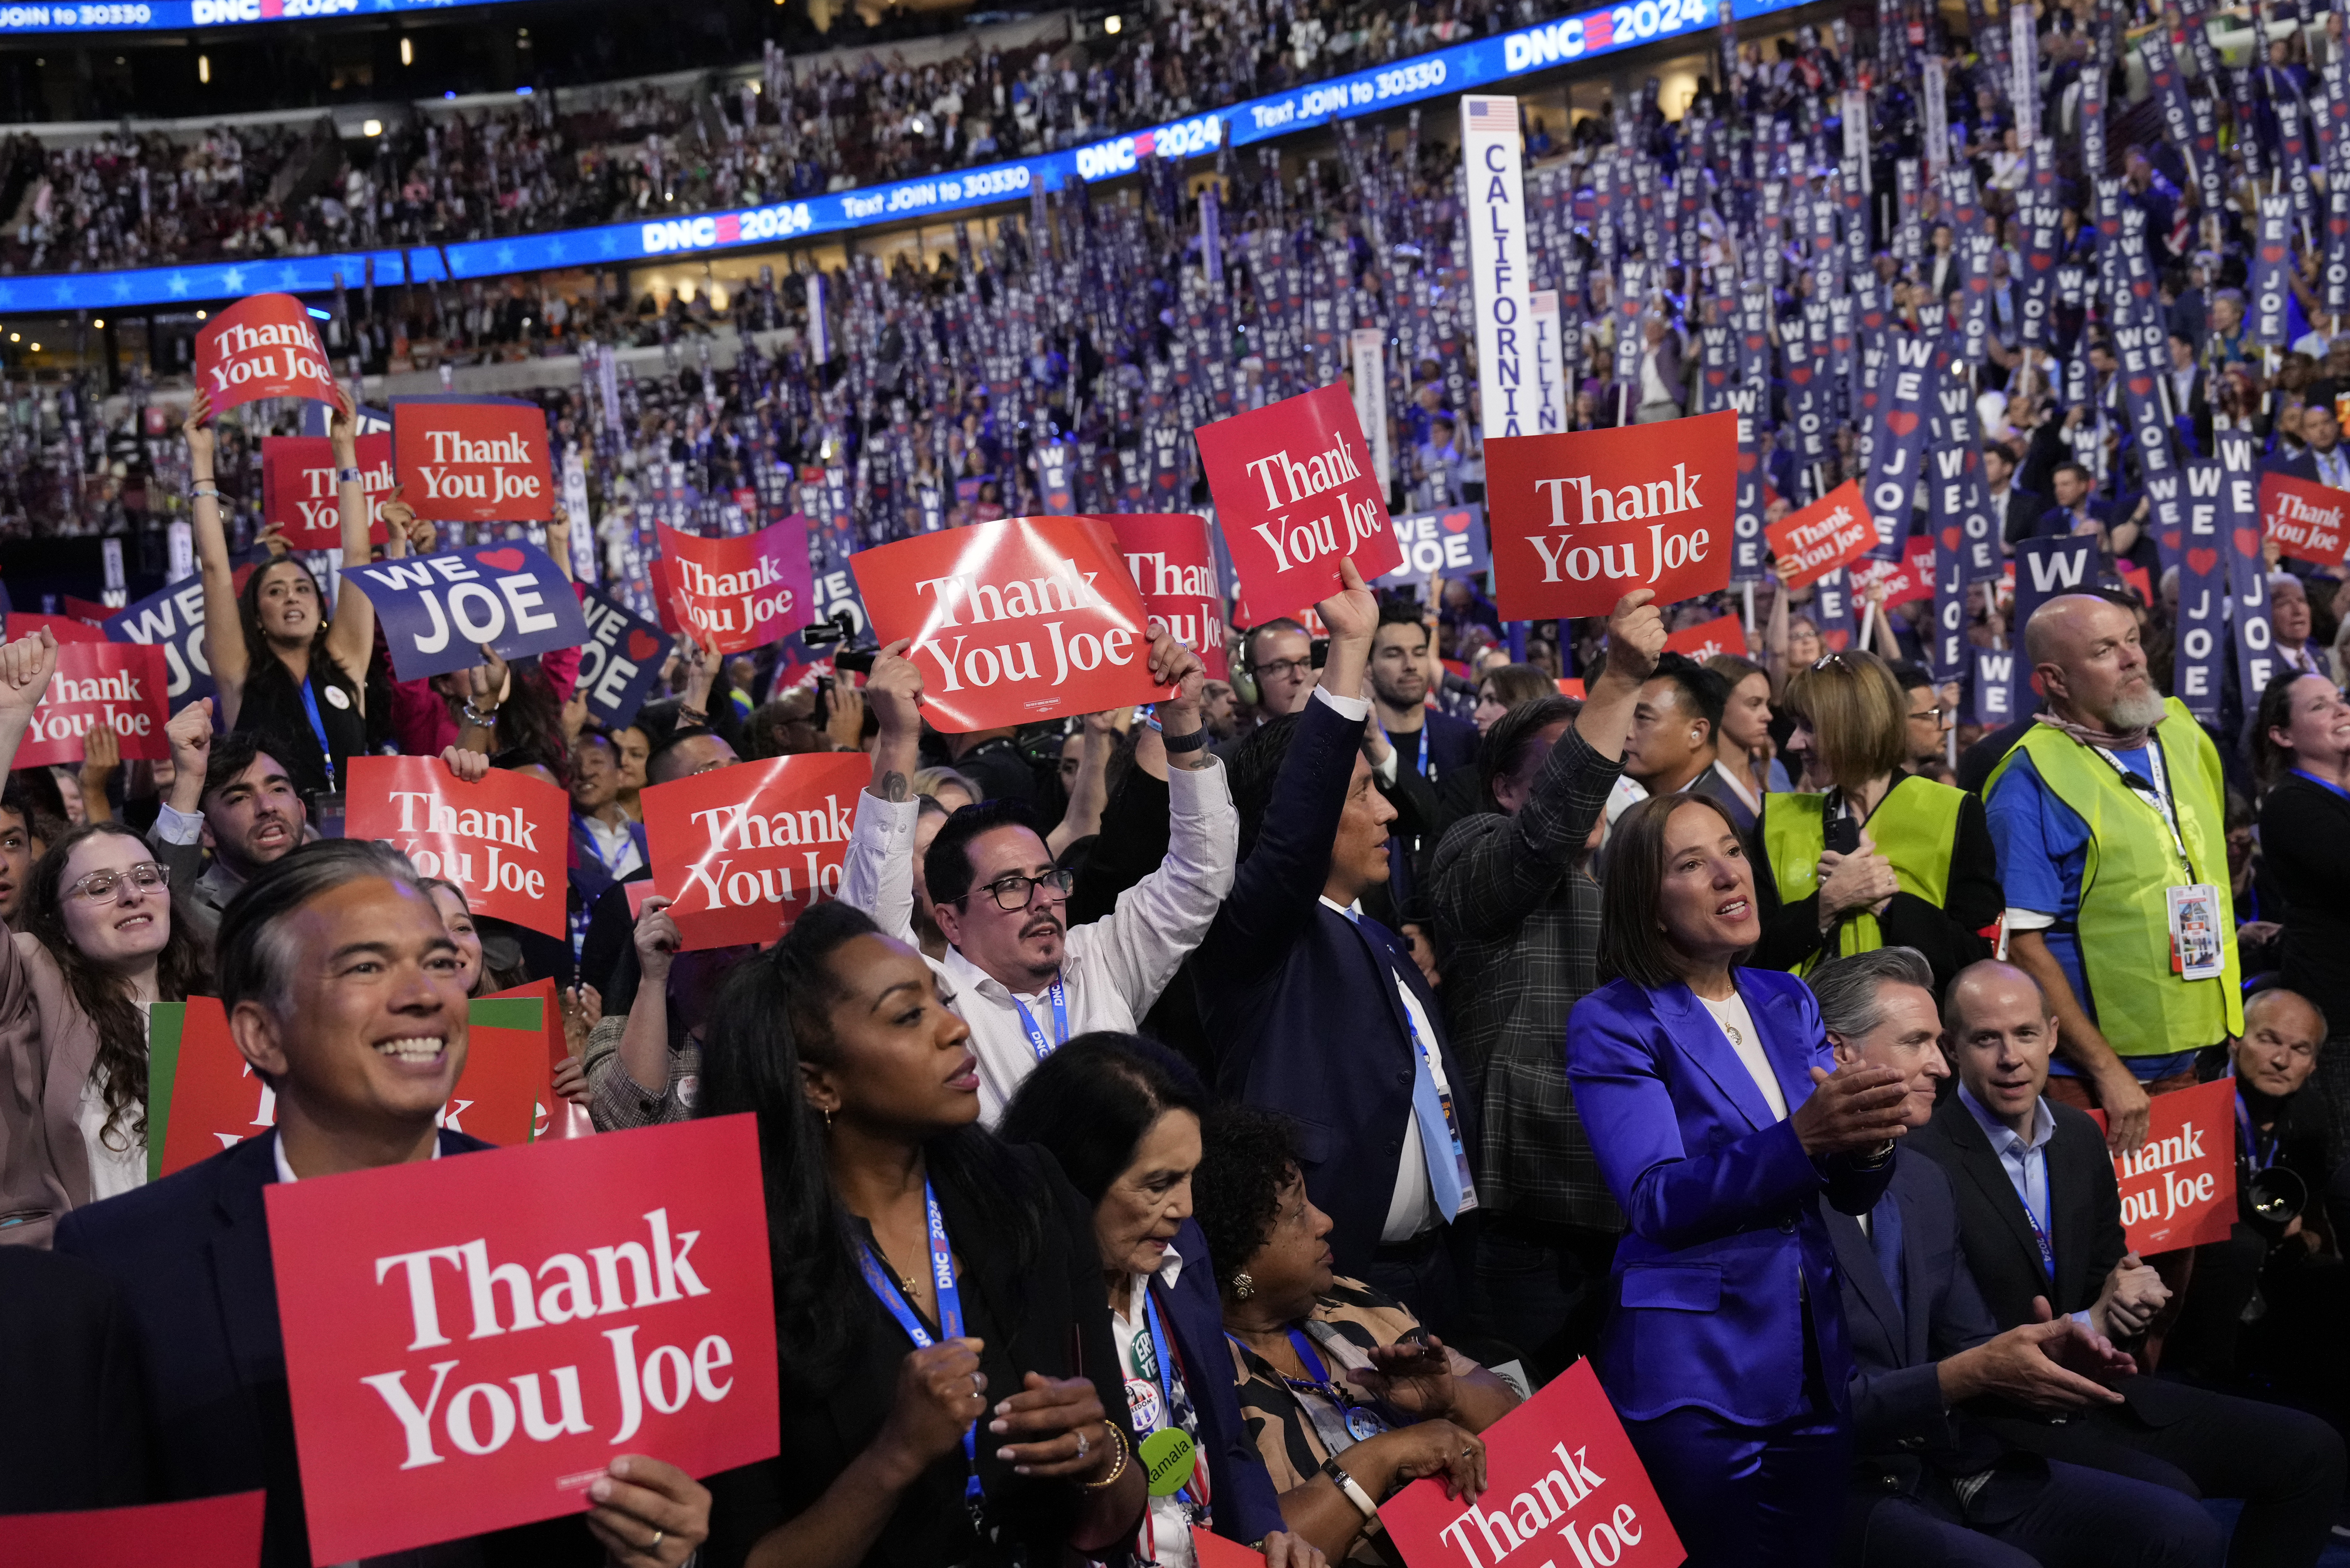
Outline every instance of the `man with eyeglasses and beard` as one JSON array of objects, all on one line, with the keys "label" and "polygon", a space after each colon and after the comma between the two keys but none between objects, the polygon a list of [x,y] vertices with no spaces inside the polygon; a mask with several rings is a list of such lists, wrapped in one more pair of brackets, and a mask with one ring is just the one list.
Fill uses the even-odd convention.
[{"label": "man with eyeglasses and beard", "polygon": [[[1169,772],[1170,836],[1167,856],[1100,919],[1071,927],[1066,906],[1074,874],[1056,867],[1045,842],[1048,827],[1024,802],[993,798],[951,814],[922,856],[922,878],[947,953],[931,961],[952,1007],[971,1028],[970,1047],[979,1059],[982,1119],[993,1126],[1025,1075],[1069,1039],[1097,1029],[1131,1033],[1212,922],[1234,879],[1238,823],[1222,762],[1209,752],[1201,710],[1206,671],[1199,659],[1162,630],[1149,650],[1152,680],[1179,690],[1157,708]],[[845,863],[842,898],[869,913],[885,935],[914,943],[914,856],[920,814],[909,782],[918,764],[922,679],[901,640],[879,650],[864,692],[879,724],[871,784],[860,795]]]}]

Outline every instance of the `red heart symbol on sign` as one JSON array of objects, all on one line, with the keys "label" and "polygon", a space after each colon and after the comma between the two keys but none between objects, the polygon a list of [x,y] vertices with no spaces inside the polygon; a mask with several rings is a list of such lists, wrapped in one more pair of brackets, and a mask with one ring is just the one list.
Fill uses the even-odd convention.
[{"label": "red heart symbol on sign", "polygon": [[2150,393],[2152,382],[2149,377],[2132,377],[2128,383],[2130,391],[2137,397],[2144,398]]},{"label": "red heart symbol on sign", "polygon": [[2282,264],[2285,258],[2285,249],[2282,246],[2262,246],[2261,253],[2261,258],[2263,262],[2271,264]]},{"label": "red heart symbol on sign", "polygon": [[1768,340],[1764,335],[1748,335],[1745,340],[1746,347],[1750,352],[1761,352]]},{"label": "red heart symbol on sign", "polygon": [[519,570],[524,565],[525,557],[520,548],[507,547],[503,549],[483,551],[478,557],[483,564],[504,571]]},{"label": "red heart symbol on sign", "polygon": [[1758,457],[1755,452],[1741,451],[1737,463],[1741,472],[1752,472],[1757,465]]},{"label": "red heart symbol on sign", "polygon": [[1788,376],[1790,380],[1798,385],[1807,384],[1812,375],[1812,369],[1807,366],[1797,366],[1789,368]]},{"label": "red heart symbol on sign", "polygon": [[1863,324],[1868,330],[1877,330],[1882,327],[1885,319],[1882,311],[1872,311],[1863,314]]},{"label": "red heart symbol on sign", "polygon": [[2037,252],[2031,255],[2031,264],[2035,270],[2046,271],[2054,265],[2055,258],[2052,253]]},{"label": "red heart symbol on sign", "polygon": [[2239,527],[2233,530],[2233,542],[2238,554],[2247,557],[2256,556],[2261,545],[2261,536],[2255,530]]},{"label": "red heart symbol on sign", "polygon": [[2216,567],[2218,557],[2216,550],[2207,547],[2197,547],[2187,552],[2187,560],[2190,572],[2199,576],[2208,575]]},{"label": "red heart symbol on sign", "polygon": [[1918,425],[1918,415],[1913,411],[1897,410],[1887,413],[1886,420],[1887,427],[1897,436],[1905,437],[1913,431]]},{"label": "red heart symbol on sign", "polygon": [[628,650],[632,659],[640,662],[648,659],[660,649],[660,639],[640,628],[631,629],[628,640]]},{"label": "red heart symbol on sign", "polygon": [[1961,540],[1961,531],[1958,526],[1952,525],[1944,528],[1941,532],[1941,543],[1944,549],[1956,551]]},{"label": "red heart symbol on sign", "polygon": [[1467,529],[1471,521],[1470,514],[1465,512],[1457,511],[1445,514],[1440,519],[1441,528],[1450,533],[1461,533]]},{"label": "red heart symbol on sign", "polygon": [[1723,385],[1726,380],[1726,371],[1715,369],[1707,371],[1707,378],[1709,385],[1718,387]]},{"label": "red heart symbol on sign", "polygon": [[2338,235],[2350,232],[2350,218],[2335,217],[2328,219],[2329,233]]},{"label": "red heart symbol on sign", "polygon": [[1989,281],[1987,277],[1979,275],[1969,280],[1969,286],[1971,292],[1981,293],[1987,291]]}]

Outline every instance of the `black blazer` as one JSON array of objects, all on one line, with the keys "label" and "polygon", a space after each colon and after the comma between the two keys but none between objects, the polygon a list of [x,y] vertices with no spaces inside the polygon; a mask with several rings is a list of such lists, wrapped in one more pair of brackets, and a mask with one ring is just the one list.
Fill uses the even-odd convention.
[{"label": "black blazer", "polygon": [[[941,1179],[935,1192],[959,1265],[965,1332],[985,1343],[980,1360],[993,1401],[1021,1388],[1025,1372],[1093,1379],[1107,1419],[1127,1428],[1124,1379],[1112,1334],[1091,1212],[1049,1153],[1034,1145],[1007,1147],[1018,1189],[1043,1216],[1043,1250],[1027,1269],[1017,1266],[1011,1237],[994,1230],[963,1188]],[[906,1333],[868,1287],[850,1284],[855,1320],[839,1374],[827,1388],[813,1388],[786,1375],[782,1387],[780,1457],[712,1477],[712,1536],[701,1557],[705,1568],[733,1568],[767,1531],[805,1512],[874,1440],[893,1407],[900,1365],[913,1348]],[[916,1478],[863,1562],[870,1568],[924,1568],[968,1560],[975,1549],[963,1500],[967,1462],[959,1444]],[[1068,1484],[1024,1480],[993,1455],[1002,1443],[978,1429],[977,1462],[993,1521],[1013,1539],[1029,1542],[1034,1562],[1053,1562],[1052,1548],[1066,1538],[1076,1497]]]},{"label": "black blazer", "polygon": [[1434,1029],[1467,1151],[1478,1150],[1476,1098],[1445,1037],[1441,1011],[1398,936],[1371,919],[1351,920],[1320,902],[1362,727],[1315,697],[1299,715],[1258,836],[1195,960],[1202,1014],[1221,1093],[1292,1117],[1309,1196],[1336,1222],[1332,1240],[1338,1274],[1359,1279],[1368,1272],[1384,1225],[1412,1111],[1415,1046],[1396,981],[1409,985]]},{"label": "black blazer", "polygon": [[2296,773],[2288,773],[2262,799],[2260,815],[2262,841],[2272,849],[2262,860],[2282,899],[2282,909],[2274,915],[2283,924],[2283,983],[2316,1003],[2338,1030],[2350,1029],[2350,801]]},{"label": "black blazer", "polygon": [[[86,1260],[121,1288],[142,1353],[152,1469],[148,1501],[177,1501],[265,1488],[264,1568],[309,1568],[310,1557],[265,1218],[264,1189],[276,1179],[274,1136],[251,1138],[156,1183],[68,1214],[57,1227],[56,1250]],[[423,1554],[435,1563],[599,1563],[602,1552],[578,1519],[562,1519],[458,1543]],[[442,1131],[439,1147],[444,1158],[492,1147],[466,1135]]]},{"label": "black blazer", "polygon": [[[1942,1167],[1955,1196],[1965,1258],[1996,1324],[2002,1329],[2034,1321],[2033,1299],[2046,1295],[2054,1312],[2061,1316],[2093,1307],[2107,1276],[2127,1250],[2119,1213],[2118,1186],[2103,1136],[2086,1113],[2049,1101],[2056,1129],[2046,1148],[2055,1276],[2051,1287],[2025,1210],[1980,1123],[1954,1091],[1943,1098],[1929,1125],[1908,1135],[1904,1142]],[[2156,1426],[2179,1418],[2187,1391],[2155,1378],[2133,1376],[2114,1384],[2137,1416]]]},{"label": "black blazer", "polygon": [[145,1417],[140,1397],[141,1368],[135,1332],[120,1292],[113,1281],[81,1261],[35,1247],[0,1246],[0,1319],[8,1326],[0,1338],[0,1514],[126,1507],[147,1501]]},{"label": "black blazer", "polygon": [[1173,1244],[1184,1262],[1173,1288],[1152,1285],[1175,1353],[1182,1364],[1186,1389],[1199,1412],[1201,1445],[1208,1456],[1213,1527],[1217,1534],[1243,1544],[1285,1528],[1274,1484],[1244,1419],[1232,1372],[1232,1356],[1222,1328],[1218,1282],[1204,1234],[1193,1220],[1185,1220]]},{"label": "black blazer", "polygon": [[1975,1499],[1970,1521],[1993,1524],[2015,1517],[2047,1479],[2043,1462],[2012,1451],[1968,1412],[1946,1408],[1939,1379],[1939,1362],[1994,1337],[1998,1330],[1966,1264],[1950,1180],[1937,1165],[1913,1149],[1896,1149],[1892,1179],[1872,1215],[1898,1207],[1901,1231],[1902,1300],[1897,1304],[1872,1243],[1856,1220],[1822,1199],[1819,1206],[1841,1267],[1839,1285],[1854,1365],[1851,1384],[1856,1486],[1872,1500],[1898,1492],[1914,1494],[1929,1472],[1959,1477],[1995,1469],[1994,1482]]}]

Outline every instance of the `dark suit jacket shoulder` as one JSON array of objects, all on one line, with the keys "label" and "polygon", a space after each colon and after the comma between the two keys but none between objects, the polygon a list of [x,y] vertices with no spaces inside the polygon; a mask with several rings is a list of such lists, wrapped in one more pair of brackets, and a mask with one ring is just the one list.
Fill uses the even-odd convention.
[{"label": "dark suit jacket shoulder", "polygon": [[2003,1329],[2033,1321],[2033,1298],[2045,1296],[2059,1315],[2088,1308],[2095,1303],[2106,1277],[2125,1251],[2116,1181],[2096,1123],[2078,1110],[2046,1101],[2055,1118],[2055,1131],[2047,1147],[2054,1273],[2053,1281],[2044,1268],[2030,1218],[1981,1126],[1955,1092],[1943,1099],[1929,1126],[1911,1134],[1906,1142],[1943,1167],[1956,1199],[1966,1258],[1996,1324]]},{"label": "dark suit jacket shoulder", "polygon": [[[276,1179],[274,1135],[251,1138],[173,1175],[111,1199],[75,1210],[58,1223],[57,1251],[83,1260],[120,1286],[145,1362],[146,1414],[152,1443],[151,1500],[172,1501],[266,1488],[263,1563],[272,1568],[307,1568],[309,1554],[264,1200],[265,1188]],[[491,1147],[465,1134],[439,1134],[443,1157]]]},{"label": "dark suit jacket shoulder", "polygon": [[34,1247],[0,1246],[0,1314],[8,1328],[0,1337],[0,1412],[15,1412],[16,1419],[0,1419],[0,1514],[123,1507],[145,1501],[147,1488],[140,1355],[126,1304],[116,1282],[80,1260]]},{"label": "dark suit jacket shoulder", "polygon": [[1194,1220],[1185,1220],[1173,1244],[1184,1262],[1173,1289],[1163,1291],[1168,1331],[1182,1366],[1185,1386],[1200,1414],[1201,1444],[1208,1453],[1215,1532],[1228,1539],[1248,1544],[1284,1527],[1274,1486],[1243,1418],[1224,1337],[1216,1271],[1203,1233]]}]

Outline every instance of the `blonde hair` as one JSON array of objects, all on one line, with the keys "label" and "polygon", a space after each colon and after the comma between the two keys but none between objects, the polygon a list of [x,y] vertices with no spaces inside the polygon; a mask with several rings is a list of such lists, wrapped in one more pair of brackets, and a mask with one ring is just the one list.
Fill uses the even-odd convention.
[{"label": "blonde hair", "polygon": [[1908,755],[1906,730],[1907,700],[1898,680],[1883,659],[1864,650],[1830,654],[1789,677],[1783,707],[1812,730],[1819,769],[1843,789],[1853,790],[1877,777],[1898,769]]}]

